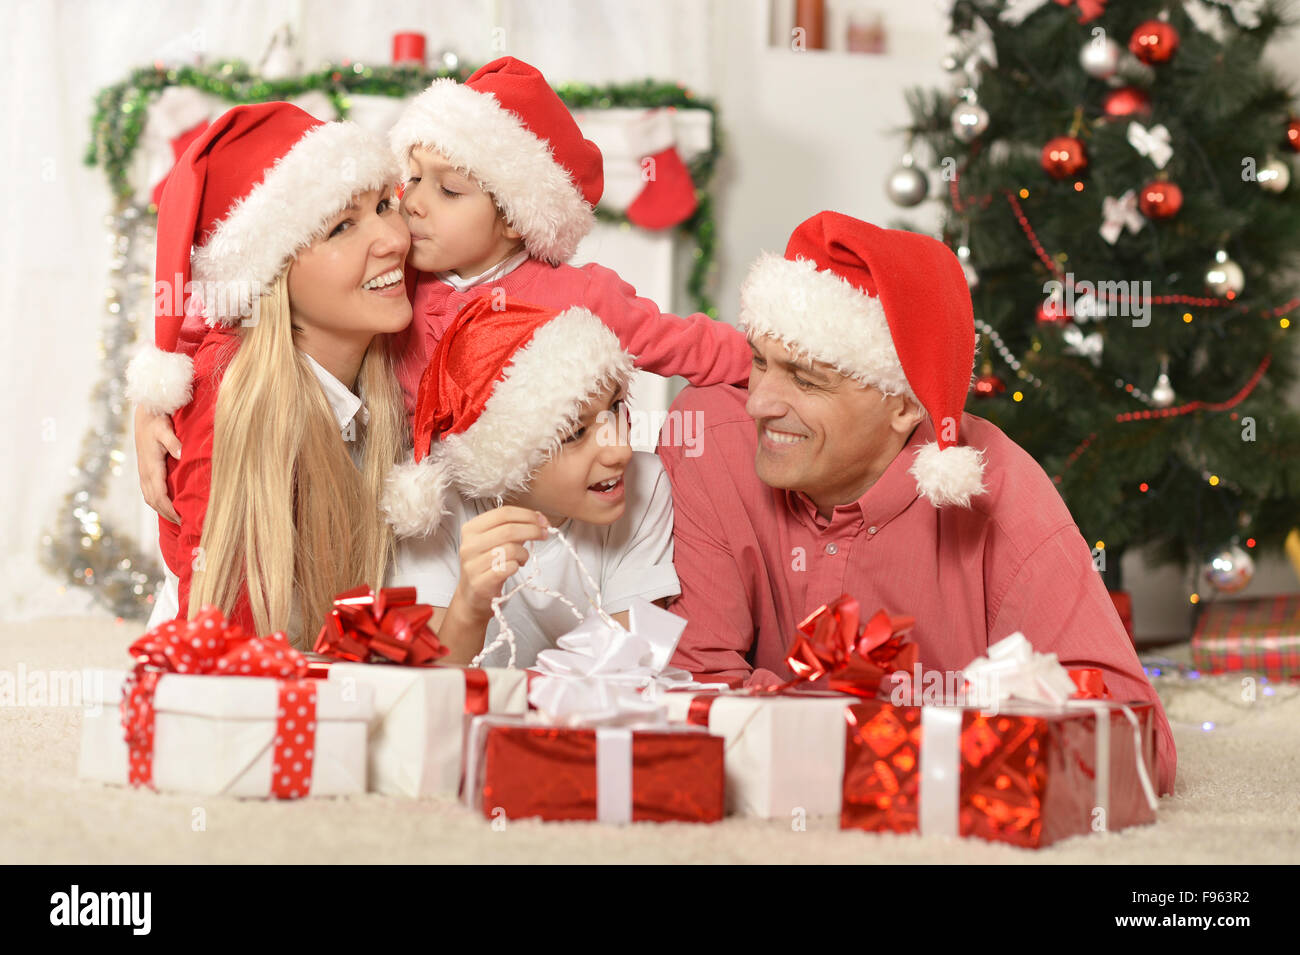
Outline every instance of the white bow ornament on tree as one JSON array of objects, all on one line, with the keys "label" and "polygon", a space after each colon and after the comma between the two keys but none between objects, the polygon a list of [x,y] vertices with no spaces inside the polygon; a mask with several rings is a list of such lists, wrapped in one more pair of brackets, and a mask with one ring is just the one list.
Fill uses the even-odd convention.
[{"label": "white bow ornament on tree", "polygon": [[1100,236],[1110,244],[1114,245],[1125,228],[1134,233],[1140,231],[1146,221],[1139,211],[1136,191],[1130,189],[1118,198],[1108,196],[1103,198],[1102,216],[1103,222],[1099,229]]},{"label": "white bow ornament on tree", "polygon": [[1126,137],[1128,141],[1140,154],[1148,157],[1158,169],[1163,169],[1173,155],[1173,148],[1170,142],[1170,134],[1164,125],[1157,125],[1148,129],[1135,121],[1128,126]]},{"label": "white bow ornament on tree", "polygon": [[1089,359],[1093,365],[1099,367],[1101,362],[1104,346],[1103,336],[1098,332],[1085,334],[1076,325],[1069,325],[1063,331],[1063,337],[1068,351]]}]

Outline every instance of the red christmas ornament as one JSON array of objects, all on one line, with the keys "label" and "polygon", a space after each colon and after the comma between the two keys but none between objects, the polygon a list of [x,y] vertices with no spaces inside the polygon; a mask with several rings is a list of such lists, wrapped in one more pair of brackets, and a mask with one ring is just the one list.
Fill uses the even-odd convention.
[{"label": "red christmas ornament", "polygon": [[1070,323],[1070,317],[1062,307],[1055,301],[1049,298],[1038,306],[1036,320],[1039,325],[1065,325]]},{"label": "red christmas ornament", "polygon": [[978,398],[985,398],[994,397],[1005,392],[1006,386],[1002,380],[992,373],[987,373],[980,376],[976,381],[973,387],[973,393]]},{"label": "red christmas ornament", "polygon": [[1139,194],[1139,209],[1149,219],[1167,219],[1176,215],[1180,209],[1183,201],[1183,195],[1179,186],[1172,182],[1164,181],[1154,181],[1143,186]]},{"label": "red christmas ornament", "polygon": [[1167,62],[1174,54],[1179,44],[1180,38],[1176,29],[1168,23],[1160,20],[1149,20],[1139,25],[1132,34],[1129,43],[1129,50],[1140,60],[1148,64],[1157,64]]},{"label": "red christmas ornament", "polygon": [[1285,142],[1294,151],[1300,152],[1300,119],[1291,119],[1287,124]]},{"label": "red christmas ornament", "polygon": [[1124,86],[1111,91],[1104,97],[1102,105],[1104,113],[1109,117],[1123,117],[1135,115],[1145,116],[1151,112],[1150,98],[1148,92],[1133,86]]},{"label": "red christmas ornament", "polygon": [[1044,146],[1041,155],[1041,165],[1048,174],[1057,179],[1064,179],[1072,177],[1086,168],[1088,161],[1083,143],[1077,137],[1061,136],[1052,139]]}]

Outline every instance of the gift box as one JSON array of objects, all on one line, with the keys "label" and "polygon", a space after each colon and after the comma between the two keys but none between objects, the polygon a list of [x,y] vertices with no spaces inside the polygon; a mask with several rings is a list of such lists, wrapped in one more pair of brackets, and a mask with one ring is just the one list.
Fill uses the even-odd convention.
[{"label": "gift box", "polygon": [[1193,665],[1207,673],[1254,671],[1275,679],[1300,679],[1300,595],[1294,594],[1210,603],[1203,608],[1191,643]]},{"label": "gift box", "polygon": [[797,810],[809,816],[839,814],[844,764],[845,708],[857,698],[837,693],[816,694],[803,692],[780,695],[670,693],[665,696],[669,720],[702,726],[724,740],[727,812],[763,818],[789,818]]},{"label": "gift box", "polygon": [[326,668],[329,684],[347,695],[362,686],[374,694],[374,715],[369,725],[368,789],[379,793],[417,798],[435,794],[459,794],[462,775],[465,731],[472,716],[490,713],[524,713],[527,709],[527,672],[522,670],[476,669],[449,666],[413,667],[379,664],[334,662]]},{"label": "gift box", "polygon": [[965,706],[911,706],[870,699],[848,707],[841,827],[947,836],[975,837],[1036,849],[1069,836],[1154,822],[1156,799],[1150,781],[1155,772],[1154,705],[1095,700],[1071,701],[1060,706],[1012,702],[991,710]]},{"label": "gift box", "polygon": [[[319,681],[279,680],[268,677],[193,675],[163,674],[152,689],[152,720],[149,782],[158,790],[245,797],[346,795],[365,792],[367,726],[374,710],[371,691],[361,686],[347,698],[339,688]],[[133,755],[126,739],[120,707],[129,673],[122,671],[96,671],[91,683],[91,698],[84,717],[78,773],[81,778],[123,785],[132,781]]]},{"label": "gift box", "polygon": [[591,820],[618,824],[633,821],[684,822],[716,822],[724,813],[723,740],[695,727],[558,726],[520,717],[479,716],[471,724],[464,793],[465,803],[490,819],[536,817],[551,820]]}]

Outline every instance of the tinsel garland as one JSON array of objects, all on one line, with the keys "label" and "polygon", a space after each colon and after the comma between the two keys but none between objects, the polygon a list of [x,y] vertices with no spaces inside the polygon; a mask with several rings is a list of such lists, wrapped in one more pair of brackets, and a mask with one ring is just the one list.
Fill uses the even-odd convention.
[{"label": "tinsel garland", "polygon": [[132,536],[117,529],[101,517],[97,509],[107,490],[109,477],[121,473],[130,405],[124,394],[126,367],[133,352],[140,317],[152,318],[153,286],[151,254],[153,246],[153,217],[124,202],[106,221],[111,251],[109,287],[106,291],[106,310],[99,338],[103,375],[91,392],[91,424],[83,439],[76,465],[71,470],[75,485],[64,498],[58,522],[43,539],[44,563],[49,570],[64,577],[69,585],[84,587],[119,619],[146,615],[163,572],[158,562],[142,553]]},{"label": "tinsel garland", "polygon": [[[152,316],[152,262],[141,261],[152,247],[155,208],[133,204],[128,172],[146,124],[150,102],[170,85],[192,87],[233,104],[286,100],[314,91],[326,94],[340,118],[348,117],[352,95],[406,97],[418,93],[439,77],[466,79],[475,68],[431,70],[420,66],[367,66],[346,61],[309,74],[273,80],[260,77],[241,61],[229,60],[206,66],[144,67],[97,94],[85,163],[103,168],[118,204],[107,222],[113,251],[111,288],[107,291],[105,323],[100,339],[104,375],[91,392],[93,424],[85,436],[73,474],[74,486],[67,494],[56,526],[42,539],[44,565],[74,586],[82,587],[119,618],[147,616],[163,572],[158,562],[145,555],[131,536],[105,523],[98,511],[110,475],[120,473],[129,407],[123,393],[123,378],[141,320]],[[716,232],[709,186],[720,150],[715,104],[676,83],[649,81],[601,86],[573,82],[555,87],[558,94],[570,108],[673,108],[707,110],[712,116],[710,148],[689,160],[688,168],[696,187],[697,210],[677,231],[693,240],[693,259],[686,287],[698,311],[718,317],[707,288],[715,256]],[[631,228],[627,215],[597,209],[599,219]]]}]

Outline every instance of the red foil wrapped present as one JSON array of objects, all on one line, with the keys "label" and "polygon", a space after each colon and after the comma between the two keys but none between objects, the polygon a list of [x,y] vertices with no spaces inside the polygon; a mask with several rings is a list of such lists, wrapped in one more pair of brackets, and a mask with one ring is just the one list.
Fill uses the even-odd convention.
[{"label": "red foil wrapped present", "polygon": [[[994,711],[966,707],[898,706],[874,699],[849,706],[841,819],[841,828],[974,837],[1037,849],[1069,836],[1154,822],[1155,813],[1149,779],[1155,776],[1153,704],[1075,703],[1063,708],[1032,704],[1010,704]],[[1138,767],[1140,757],[1149,778],[1144,787]]]},{"label": "red foil wrapped present", "polygon": [[473,808],[481,808],[487,819],[537,817],[549,820],[586,820],[608,822],[717,822],[724,814],[723,740],[695,727],[599,728],[556,727],[516,718],[487,716],[474,719],[466,770],[465,801]]}]

